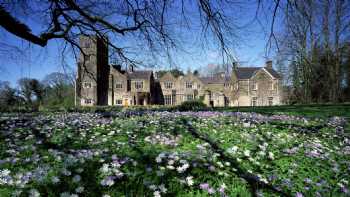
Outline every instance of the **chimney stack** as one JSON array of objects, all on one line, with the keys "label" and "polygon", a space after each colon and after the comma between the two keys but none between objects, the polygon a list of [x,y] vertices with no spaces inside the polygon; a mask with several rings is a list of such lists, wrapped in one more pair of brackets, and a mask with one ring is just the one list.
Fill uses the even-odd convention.
[{"label": "chimney stack", "polygon": [[134,66],[130,64],[128,66],[128,70],[130,73],[134,72]]},{"label": "chimney stack", "polygon": [[232,67],[234,71],[238,66],[238,64],[235,60],[232,64]]},{"label": "chimney stack", "polygon": [[265,67],[268,68],[272,69],[272,62],[273,61],[269,60],[267,61],[266,62]]},{"label": "chimney stack", "polygon": [[114,68],[120,72],[122,71],[121,66],[122,65],[117,64],[112,66],[114,67]]}]

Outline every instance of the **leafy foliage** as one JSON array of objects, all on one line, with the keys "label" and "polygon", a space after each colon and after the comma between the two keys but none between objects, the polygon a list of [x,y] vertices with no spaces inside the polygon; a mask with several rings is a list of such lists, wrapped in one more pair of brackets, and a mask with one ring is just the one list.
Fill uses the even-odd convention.
[{"label": "leafy foliage", "polygon": [[184,74],[182,70],[178,69],[173,69],[169,71],[165,70],[161,70],[156,72],[156,76],[159,78],[160,78],[166,74],[168,72],[170,72],[173,76],[177,78],[177,77],[182,76],[184,76]]},{"label": "leafy foliage", "polygon": [[36,79],[27,78],[23,78],[18,80],[18,87],[17,89],[10,87],[9,82],[0,82],[0,105],[1,103],[0,111],[20,111],[24,110],[29,111],[35,111],[47,109],[55,110],[59,110],[61,109],[66,110],[74,106],[74,87],[72,81],[68,75],[61,73],[55,73],[50,74],[46,76],[42,82]]},{"label": "leafy foliage", "polygon": [[205,109],[208,107],[200,100],[195,100],[191,101],[186,101],[184,102],[180,105],[176,107],[179,111],[196,111]]}]

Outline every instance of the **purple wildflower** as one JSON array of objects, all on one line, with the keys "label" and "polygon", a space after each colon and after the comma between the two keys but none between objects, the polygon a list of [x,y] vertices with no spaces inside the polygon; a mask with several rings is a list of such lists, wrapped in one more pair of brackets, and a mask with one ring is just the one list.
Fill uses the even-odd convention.
[{"label": "purple wildflower", "polygon": [[206,191],[210,194],[214,194],[215,193],[215,189],[214,188],[210,188]]},{"label": "purple wildflower", "polygon": [[207,183],[201,183],[200,186],[200,188],[204,190],[208,190],[209,186],[209,184]]}]

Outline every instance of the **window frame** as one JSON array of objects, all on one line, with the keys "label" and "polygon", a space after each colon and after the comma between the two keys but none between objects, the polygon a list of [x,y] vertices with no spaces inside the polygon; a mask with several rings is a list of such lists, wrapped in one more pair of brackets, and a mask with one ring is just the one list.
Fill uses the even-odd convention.
[{"label": "window frame", "polygon": [[253,86],[252,90],[254,91],[258,90],[258,83],[255,81],[253,81]]},{"label": "window frame", "polygon": [[172,90],[172,105],[176,105],[176,90]]},{"label": "window frame", "polygon": [[[186,98],[185,96],[186,100],[187,101],[193,101],[194,99],[194,95],[192,94],[186,94]],[[189,100],[189,98],[190,98],[190,99]]]},{"label": "window frame", "polygon": [[273,105],[273,97],[268,97],[268,105],[271,106]]},{"label": "window frame", "polygon": [[92,104],[92,100],[93,99],[88,98],[84,99],[84,104]]},{"label": "window frame", "polygon": [[135,81],[134,84],[135,89],[138,90],[142,90],[143,88],[143,81]]},{"label": "window frame", "polygon": [[167,105],[172,105],[172,95],[164,95],[164,104]]},{"label": "window frame", "polygon": [[255,106],[253,107],[257,106],[258,97],[252,97],[251,104],[251,106]]},{"label": "window frame", "polygon": [[171,81],[165,81],[164,84],[165,89],[172,89],[173,87],[173,82]]},{"label": "window frame", "polygon": [[[92,83],[90,82],[83,82],[83,87],[84,89],[88,89],[92,88]],[[87,85],[88,84],[90,85]]]},{"label": "window frame", "polygon": [[90,62],[91,60],[91,56],[93,55],[85,55],[84,58],[85,62]]},{"label": "window frame", "polygon": [[191,81],[186,81],[185,84],[185,88],[188,89],[193,89],[193,82]]},{"label": "window frame", "polygon": [[84,42],[83,48],[91,48],[91,42],[88,40]]},{"label": "window frame", "polygon": [[[123,101],[122,99],[116,99],[116,105],[122,105]],[[120,102],[121,103],[118,102],[119,100]]]},{"label": "window frame", "polygon": [[[121,82],[116,82],[115,84],[115,88],[118,89],[123,89],[123,83]],[[118,87],[119,86],[121,87]]]},{"label": "window frame", "polygon": [[272,81],[270,81],[269,84],[269,90],[274,90],[275,88],[274,82]]}]

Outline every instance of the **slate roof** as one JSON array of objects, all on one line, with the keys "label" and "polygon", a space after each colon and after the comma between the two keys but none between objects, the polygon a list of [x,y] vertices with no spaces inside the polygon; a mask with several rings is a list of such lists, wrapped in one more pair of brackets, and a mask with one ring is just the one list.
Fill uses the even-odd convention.
[{"label": "slate roof", "polygon": [[237,67],[235,70],[236,75],[238,78],[239,79],[250,79],[255,73],[261,69],[265,68],[266,71],[270,73],[273,77],[278,78],[282,77],[273,69],[272,69],[265,67]]},{"label": "slate roof", "polygon": [[235,70],[236,75],[238,79],[250,79],[254,74],[256,72],[262,68],[260,67],[237,67]]},{"label": "slate roof", "polygon": [[121,65],[117,65],[114,64],[110,65],[110,67],[118,71],[122,74],[125,74],[125,70],[122,70]]},{"label": "slate roof", "polygon": [[281,75],[276,71],[274,69],[268,68],[265,67],[265,68],[273,77],[277,78],[281,78]]},{"label": "slate roof", "polygon": [[208,84],[223,84],[228,81],[229,81],[229,78],[225,78],[217,76],[212,76],[214,77],[201,77],[199,78],[203,83]]},{"label": "slate roof", "polygon": [[151,75],[152,75],[152,71],[140,70],[138,71],[128,72],[128,75],[130,79],[150,79]]}]

